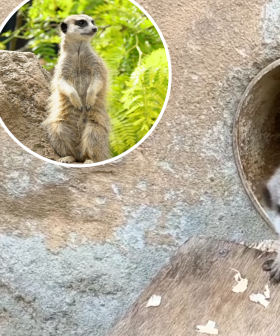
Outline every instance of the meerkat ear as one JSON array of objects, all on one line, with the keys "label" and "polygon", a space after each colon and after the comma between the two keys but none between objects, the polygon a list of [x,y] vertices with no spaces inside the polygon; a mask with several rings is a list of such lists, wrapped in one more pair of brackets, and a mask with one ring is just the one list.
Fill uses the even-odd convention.
[{"label": "meerkat ear", "polygon": [[60,25],[60,28],[63,33],[66,34],[67,30],[67,24],[64,22],[63,21]]}]

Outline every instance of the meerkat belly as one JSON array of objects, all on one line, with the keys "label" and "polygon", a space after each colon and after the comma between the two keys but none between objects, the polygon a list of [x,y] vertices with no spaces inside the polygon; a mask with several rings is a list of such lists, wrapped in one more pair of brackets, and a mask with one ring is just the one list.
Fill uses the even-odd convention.
[{"label": "meerkat belly", "polygon": [[86,100],[86,96],[89,85],[90,85],[92,76],[91,71],[87,68],[77,68],[73,73],[72,78],[73,86],[76,90],[78,94],[82,101],[83,106],[85,106]]},{"label": "meerkat belly", "polygon": [[89,86],[91,82],[91,74],[90,70],[86,68],[81,68],[83,69],[77,69],[73,74],[72,78],[73,86],[76,90],[82,102],[83,107],[83,111],[82,111],[75,109],[75,113],[72,113],[72,119],[73,123],[77,125],[78,131],[78,137],[80,138],[82,134],[85,127],[87,121],[86,100],[87,91]]}]

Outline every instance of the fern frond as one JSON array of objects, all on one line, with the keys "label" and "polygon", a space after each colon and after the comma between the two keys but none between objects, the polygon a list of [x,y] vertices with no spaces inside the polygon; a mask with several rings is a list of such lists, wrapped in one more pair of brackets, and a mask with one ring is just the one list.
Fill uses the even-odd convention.
[{"label": "fern frond", "polygon": [[[149,55],[144,58],[142,64],[135,68],[126,84],[126,88],[121,93],[120,101],[123,105],[124,111],[121,112],[122,118],[117,115],[111,115],[112,119],[114,131],[114,135],[111,139],[112,146],[115,152],[120,154],[125,148],[126,150],[139,141],[150,129],[158,117],[163,106],[166,95],[168,83],[168,64],[165,51],[163,48],[154,51]],[[128,136],[125,136],[125,132],[128,132]]]}]

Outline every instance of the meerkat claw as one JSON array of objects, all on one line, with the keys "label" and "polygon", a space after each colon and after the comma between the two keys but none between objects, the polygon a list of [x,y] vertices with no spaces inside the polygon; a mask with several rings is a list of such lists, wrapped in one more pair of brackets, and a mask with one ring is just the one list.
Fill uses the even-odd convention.
[{"label": "meerkat claw", "polygon": [[277,261],[273,263],[270,273],[269,279],[271,282],[278,283],[280,282],[280,266],[278,260]]},{"label": "meerkat claw", "polygon": [[272,268],[272,263],[273,265],[274,261],[273,259],[268,259],[270,260],[266,260],[263,264],[262,267],[263,271],[268,272],[270,272]]},{"label": "meerkat claw", "polygon": [[269,272],[269,280],[275,283],[279,283],[280,281],[280,265],[278,261],[272,260],[271,259],[266,261],[265,261],[262,266],[262,269],[267,272]]},{"label": "meerkat claw", "polygon": [[58,160],[59,162],[64,163],[72,163],[76,161],[76,159],[74,157],[70,156],[65,156],[67,157],[63,157]]}]

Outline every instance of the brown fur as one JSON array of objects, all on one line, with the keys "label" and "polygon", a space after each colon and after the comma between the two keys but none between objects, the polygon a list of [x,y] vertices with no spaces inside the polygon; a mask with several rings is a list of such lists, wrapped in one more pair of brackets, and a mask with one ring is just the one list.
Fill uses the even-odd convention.
[{"label": "brown fur", "polygon": [[[90,41],[93,36],[95,27],[90,17],[86,15],[73,15],[64,20],[63,24],[68,26],[66,33],[62,33],[61,51],[59,59],[52,82],[52,93],[48,103],[49,111],[49,116],[44,122],[48,132],[50,142],[55,150],[61,158],[59,161],[69,163],[77,161],[86,163],[102,161],[110,158],[109,143],[109,134],[110,126],[109,117],[106,108],[107,74],[107,70],[103,61],[92,49]],[[84,20],[88,23],[86,27],[80,27],[75,24],[78,20]]]}]

